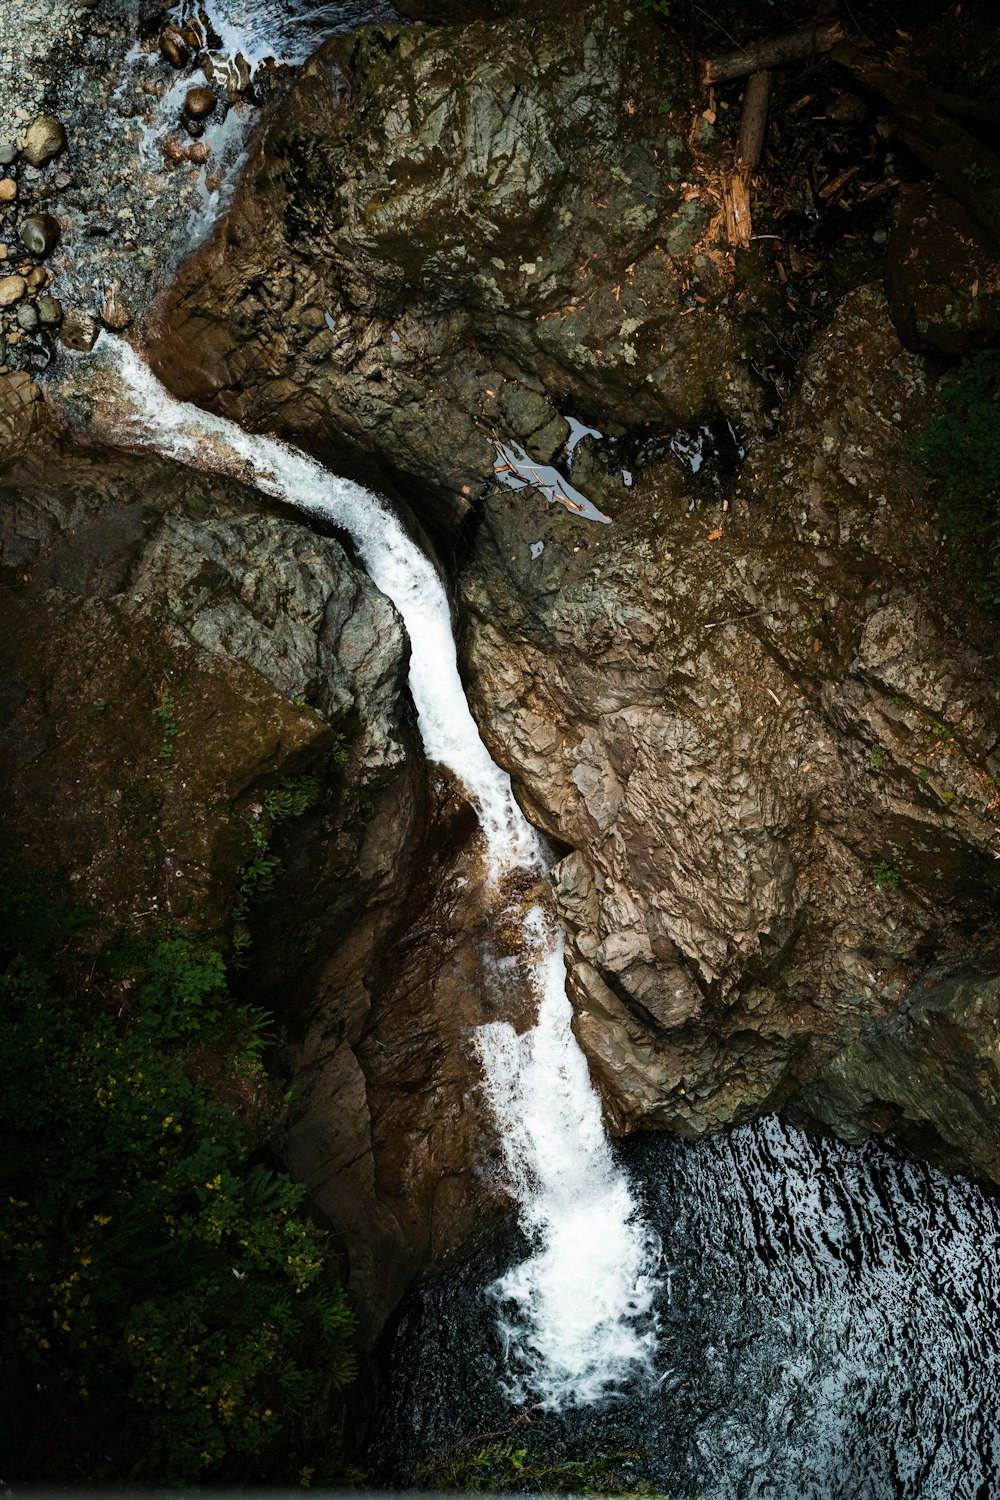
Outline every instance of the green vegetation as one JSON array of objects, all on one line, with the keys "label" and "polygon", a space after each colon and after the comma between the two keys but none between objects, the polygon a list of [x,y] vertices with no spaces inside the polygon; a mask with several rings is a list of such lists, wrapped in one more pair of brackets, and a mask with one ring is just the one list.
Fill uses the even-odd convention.
[{"label": "green vegetation", "polygon": [[248,824],[253,853],[239,872],[238,896],[232,912],[233,932],[231,943],[231,960],[235,968],[244,968],[251,939],[246,925],[251,906],[265,897],[272,888],[283,867],[281,858],[270,851],[270,838],[274,830],[286,821],[302,816],[319,798],[320,783],[317,777],[304,775],[285,779],[275,788],[265,793],[263,800],[270,827],[266,829],[259,824]]},{"label": "green vegetation", "polygon": [[939,403],[923,435],[911,446],[911,454],[937,482],[937,524],[943,536],[949,541],[954,559],[968,569],[979,601],[988,606],[1000,605],[1000,349],[991,349],[966,360],[941,393]]},{"label": "green vegetation", "polygon": [[878,771],[884,770],[890,763],[891,758],[888,751],[882,745],[876,745],[871,748],[871,757],[874,768]]},{"label": "green vegetation", "polygon": [[0,1309],[0,1357],[21,1393],[20,1409],[0,1411],[0,1437],[7,1480],[187,1484],[270,1480],[296,1482],[304,1460],[297,1446],[307,1421],[336,1431],[335,1393],[353,1377],[352,1324],[324,1237],[301,1216],[302,1189],[261,1159],[280,1101],[259,1064],[262,1016],[232,1004],[220,955],[179,934],[121,940],[93,955],[84,912],[7,869],[0,871],[0,1271],[5,1293]]},{"label": "green vegetation", "polygon": [[874,884],[879,888],[891,890],[898,890],[901,878],[899,871],[883,859],[875,868],[873,874]]},{"label": "green vegetation", "polygon": [[[590,1495],[651,1496],[657,1494],[653,1484],[628,1477],[645,1456],[636,1449],[618,1449],[581,1458],[574,1456],[581,1439],[557,1445],[558,1451],[522,1445],[524,1438],[507,1433],[476,1434],[428,1455],[415,1474],[414,1485],[419,1489],[472,1493],[536,1493]],[[588,1449],[596,1444],[588,1441]]]}]

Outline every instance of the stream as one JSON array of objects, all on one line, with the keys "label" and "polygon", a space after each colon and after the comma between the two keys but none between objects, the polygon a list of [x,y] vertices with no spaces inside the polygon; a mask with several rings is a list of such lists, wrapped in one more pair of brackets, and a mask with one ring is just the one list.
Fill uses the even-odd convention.
[{"label": "stream", "polygon": [[[426,755],[454,772],[479,812],[483,878],[497,920],[518,922],[524,943],[518,976],[534,997],[538,1024],[521,1034],[505,1021],[481,1027],[474,1041],[516,1218],[473,1260],[413,1292],[400,1311],[386,1355],[387,1387],[381,1426],[365,1463],[373,1480],[389,1488],[419,1483],[428,1456],[485,1434],[519,1452],[605,1465],[620,1487],[648,1487],[678,1500],[994,1500],[1000,1423],[1000,1206],[977,1189],[875,1144],[859,1150],[807,1137],[770,1118],[694,1146],[670,1137],[639,1137],[619,1149],[608,1142],[584,1057],[573,1036],[561,941],[547,886],[547,853],[482,742],[459,679],[448,594],[436,568],[381,499],[292,448],[170,398],[128,344],[104,333],[91,359],[100,418],[123,446],[146,447],[199,469],[228,473],[349,533],[374,582],[398,609],[411,642],[410,684]],[[228,2],[210,11],[222,54],[298,62],[320,36],[356,19],[353,6],[243,11]],[[227,173],[193,197],[184,245],[197,242],[215,219],[238,169],[254,113],[242,105],[214,127],[211,143]],[[151,114],[145,151],[151,153],[188,80],[176,80]],[[165,65],[136,48],[132,81]]]}]

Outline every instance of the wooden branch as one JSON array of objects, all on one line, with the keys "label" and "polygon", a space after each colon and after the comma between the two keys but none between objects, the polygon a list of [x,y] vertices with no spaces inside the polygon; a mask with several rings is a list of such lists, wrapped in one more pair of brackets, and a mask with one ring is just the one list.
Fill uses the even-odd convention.
[{"label": "wooden branch", "polygon": [[745,90],[736,155],[738,166],[751,174],[760,162],[766,126],[772,75],[767,71],[757,71],[750,75]]},{"label": "wooden branch", "polygon": [[818,24],[760,43],[753,47],[706,60],[701,80],[705,86],[718,82],[724,82],[785,64],[811,58],[830,49],[845,38],[839,22]]},{"label": "wooden branch", "polygon": [[865,88],[882,96],[890,106],[890,114],[902,140],[924,166],[937,175],[949,192],[975,219],[998,246],[1000,240],[1000,157],[934,103],[933,92],[913,75],[899,71],[870,54],[845,48],[837,59]]},{"label": "wooden branch", "polygon": [[726,235],[729,242],[733,247],[747,248],[752,236],[750,184],[762,153],[771,83],[771,74],[762,69],[749,77],[745,91],[734,168],[723,179],[722,190]]}]

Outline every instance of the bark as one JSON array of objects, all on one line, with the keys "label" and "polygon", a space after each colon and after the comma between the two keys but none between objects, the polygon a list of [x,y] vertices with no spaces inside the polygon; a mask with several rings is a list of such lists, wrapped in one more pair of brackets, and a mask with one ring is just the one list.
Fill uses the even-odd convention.
[{"label": "bark", "polygon": [[706,60],[703,71],[703,83],[707,85],[727,81],[792,62],[804,60],[831,49],[834,45],[844,39],[844,31],[838,23],[818,23],[801,30],[762,42],[753,47]]},{"label": "bark", "polygon": [[760,161],[766,125],[771,84],[771,74],[767,71],[757,71],[750,76],[745,91],[737,149],[737,163],[743,170],[753,173]]}]

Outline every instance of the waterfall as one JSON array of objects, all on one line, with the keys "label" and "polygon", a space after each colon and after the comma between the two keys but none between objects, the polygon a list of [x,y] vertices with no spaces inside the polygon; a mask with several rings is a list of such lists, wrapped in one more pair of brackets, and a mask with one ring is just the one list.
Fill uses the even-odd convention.
[{"label": "waterfall", "polygon": [[509,1351],[509,1390],[516,1400],[530,1395],[553,1407],[586,1403],[651,1369],[657,1340],[652,1308],[656,1285],[656,1242],[639,1218],[627,1181],[611,1155],[585,1060],[572,1033],[560,929],[542,908],[520,909],[518,872],[543,873],[544,851],[513,796],[510,779],[490,758],[470,712],[458,671],[448,598],[438,573],[381,499],[349,480],[331,475],[305,454],[273,438],[247,433],[236,424],[170,397],[129,345],[104,333],[95,352],[113,379],[97,382],[106,392],[115,440],[159,452],[195,468],[234,475],[265,493],[348,531],[376,586],[394,603],[408,632],[411,649],[409,681],[426,755],[449,769],[466,786],[482,823],[489,894],[498,907],[522,922],[525,962],[538,1006],[538,1024],[520,1037],[507,1022],[480,1027],[477,1039],[486,1093],[498,1126],[504,1165],[532,1253],[492,1289]]}]

